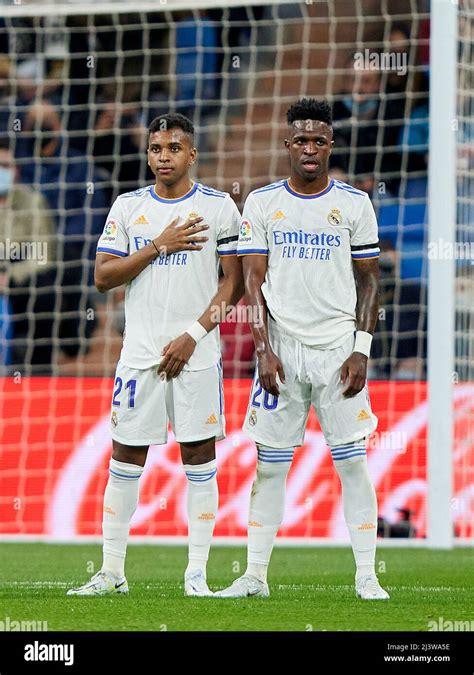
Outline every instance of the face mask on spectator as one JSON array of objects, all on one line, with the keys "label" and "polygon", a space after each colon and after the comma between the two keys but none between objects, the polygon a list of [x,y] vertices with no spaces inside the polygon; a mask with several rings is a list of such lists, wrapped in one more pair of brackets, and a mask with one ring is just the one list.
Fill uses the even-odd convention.
[{"label": "face mask on spectator", "polygon": [[13,183],[13,171],[7,168],[0,166],[0,194],[1,196],[5,195],[9,193],[12,187]]},{"label": "face mask on spectator", "polygon": [[363,115],[374,112],[377,108],[378,102],[376,99],[367,99],[362,101],[356,102],[353,100],[352,96],[348,95],[343,98],[344,104],[348,110],[352,113]]}]

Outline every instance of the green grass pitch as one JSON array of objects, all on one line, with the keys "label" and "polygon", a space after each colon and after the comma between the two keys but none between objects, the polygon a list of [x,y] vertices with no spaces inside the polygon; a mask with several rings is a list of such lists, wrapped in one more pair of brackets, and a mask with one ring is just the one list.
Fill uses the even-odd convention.
[{"label": "green grass pitch", "polygon": [[[130,587],[130,595],[92,598],[66,597],[67,588],[86,582],[101,563],[101,548],[97,545],[4,544],[0,544],[0,621],[47,621],[48,630],[128,631],[338,631],[428,631],[430,621],[469,621],[472,627],[474,549],[457,549],[447,552],[416,549],[378,549],[377,566],[381,583],[391,593],[391,600],[383,602],[361,601],[355,597],[353,585],[353,558],[349,548],[277,548],[274,553],[269,578],[271,598],[228,600],[214,598],[184,598],[183,593],[183,572],[186,565],[186,548],[177,546],[129,545],[126,572]],[[215,547],[211,552],[207,580],[212,590],[224,587],[245,570],[246,551],[243,547]]]}]

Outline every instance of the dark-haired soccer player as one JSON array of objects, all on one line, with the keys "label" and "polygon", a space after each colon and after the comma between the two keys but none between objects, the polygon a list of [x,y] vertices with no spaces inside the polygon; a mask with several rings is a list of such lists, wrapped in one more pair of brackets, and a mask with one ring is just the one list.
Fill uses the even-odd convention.
[{"label": "dark-haired soccer player", "polygon": [[367,469],[365,439],[377,427],[377,418],[372,414],[366,383],[367,363],[378,310],[378,234],[375,214],[367,194],[347,184],[328,177],[328,163],[333,144],[331,110],[328,103],[303,98],[288,110],[288,136],[285,142],[290,162],[290,177],[252,192],[245,203],[237,251],[242,257],[247,300],[257,309],[252,327],[258,362],[244,428],[256,442],[258,451],[257,473],[251,494],[248,533],[248,566],[245,574],[217,595],[224,597],[268,596],[267,570],[275,538],[283,517],[286,478],[296,446],[302,445],[310,404],[314,406],[342,485],[343,504],[356,564],[356,594],[363,599],[388,599],[388,595],[380,586],[374,570],[377,526],[377,508],[375,491]]},{"label": "dark-haired soccer player", "polygon": [[[224,437],[223,394],[218,322],[221,317],[215,309],[237,304],[243,292],[241,265],[236,254],[240,215],[230,195],[192,181],[189,172],[196,159],[192,123],[181,114],[167,114],[154,119],[149,127],[148,163],[156,177],[155,184],[121,195],[113,205],[98,244],[95,273],[96,287],[102,292],[126,283],[124,343],[117,368],[112,401],[111,432],[113,443],[109,480],[105,491],[103,519],[103,566],[85,586],[68,591],[69,595],[103,595],[129,592],[124,567],[130,523],[138,502],[139,483],[150,444],[166,444],[169,420],[179,445],[188,483],[189,562],[185,575],[185,595],[211,595],[206,580],[206,566],[218,505],[215,450],[215,441]],[[224,282],[218,287],[219,260],[224,274]]]}]

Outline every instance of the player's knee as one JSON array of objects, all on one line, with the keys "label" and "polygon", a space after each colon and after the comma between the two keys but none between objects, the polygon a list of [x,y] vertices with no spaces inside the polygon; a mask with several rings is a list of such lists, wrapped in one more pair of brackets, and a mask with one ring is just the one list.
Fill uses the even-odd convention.
[{"label": "player's knee", "polygon": [[215,459],[215,437],[206,440],[180,444],[183,464],[189,464],[193,465],[204,464]]},{"label": "player's knee", "polygon": [[135,464],[140,466],[144,466],[147,457],[148,447],[136,446],[126,446],[113,440],[113,445],[112,458],[116,461],[131,464]]}]

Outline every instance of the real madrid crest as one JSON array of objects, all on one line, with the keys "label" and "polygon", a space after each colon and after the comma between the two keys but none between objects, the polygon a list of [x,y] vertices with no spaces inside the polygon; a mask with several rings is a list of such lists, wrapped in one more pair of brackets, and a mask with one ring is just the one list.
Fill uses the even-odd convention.
[{"label": "real madrid crest", "polygon": [[342,222],[342,216],[340,210],[337,208],[333,208],[329,213],[327,217],[328,221],[331,225],[337,226],[341,224]]},{"label": "real madrid crest", "polygon": [[118,423],[118,416],[116,411],[113,411],[112,414],[111,419],[111,423],[113,427],[117,427]]},{"label": "real madrid crest", "polygon": [[249,416],[249,423],[251,426],[255,426],[257,422],[257,414],[255,409],[252,409]]}]

